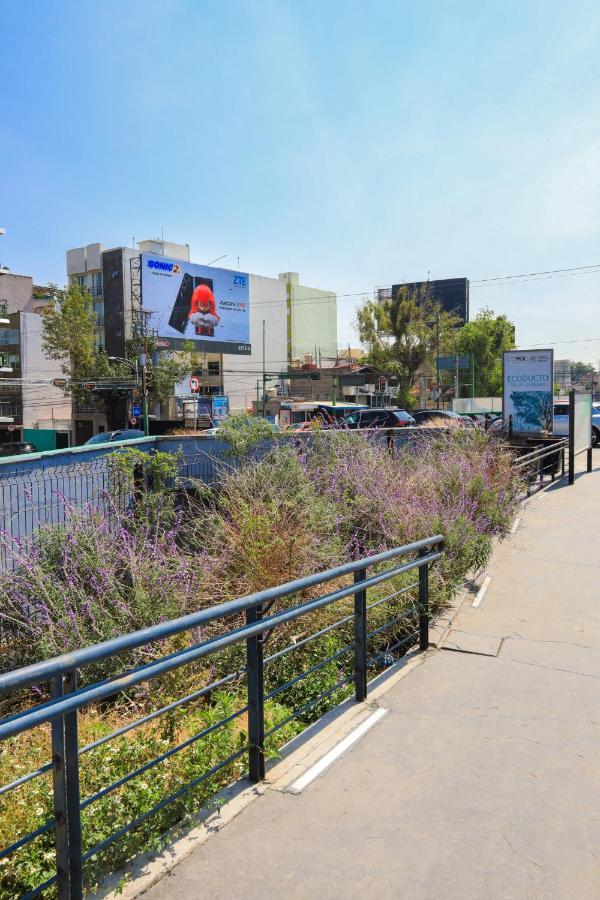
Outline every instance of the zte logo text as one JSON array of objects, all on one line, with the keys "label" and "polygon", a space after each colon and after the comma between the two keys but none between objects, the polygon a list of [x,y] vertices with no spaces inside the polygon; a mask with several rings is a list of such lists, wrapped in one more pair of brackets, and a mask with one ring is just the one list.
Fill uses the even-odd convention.
[{"label": "zte logo text", "polygon": [[148,268],[169,272],[175,274],[179,274],[181,270],[179,265],[174,263],[170,263],[158,260],[154,260],[150,259],[152,260],[148,260]]},{"label": "zte logo text", "polygon": [[233,285],[247,286],[247,277],[243,275],[234,276],[233,281]]}]

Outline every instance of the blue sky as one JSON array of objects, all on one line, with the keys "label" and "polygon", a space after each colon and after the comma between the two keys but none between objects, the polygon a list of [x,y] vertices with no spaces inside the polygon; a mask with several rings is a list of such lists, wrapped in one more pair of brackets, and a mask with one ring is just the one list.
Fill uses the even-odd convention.
[{"label": "blue sky", "polygon": [[[65,282],[64,249],[97,240],[110,247],[157,235],[191,244],[193,261],[206,262],[227,252],[225,264],[267,275],[296,269],[305,283],[352,295],[401,280],[467,275],[471,279],[600,263],[600,5],[594,2],[394,2],[235,0],[126,0],[3,1],[0,5],[0,223],[8,232],[0,241],[0,261],[41,281]],[[515,320],[519,345],[553,343],[557,354],[597,362],[600,357],[600,273],[500,285],[472,285],[472,308],[488,305]],[[356,297],[339,300],[339,341],[356,343],[352,328]]]}]

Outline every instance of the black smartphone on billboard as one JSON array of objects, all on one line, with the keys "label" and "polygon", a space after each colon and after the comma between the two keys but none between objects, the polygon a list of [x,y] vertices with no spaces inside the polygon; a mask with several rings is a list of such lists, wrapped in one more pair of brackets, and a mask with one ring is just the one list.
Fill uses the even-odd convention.
[{"label": "black smartphone on billboard", "polygon": [[169,321],[169,326],[181,333],[184,334],[188,323],[188,317],[190,312],[192,295],[194,288],[194,279],[186,272],[183,277]]},{"label": "black smartphone on billboard", "polygon": [[[195,332],[197,336],[214,337],[214,325],[208,324],[195,324]],[[194,276],[194,289],[201,285],[206,285],[214,295],[213,279],[200,276]]]},{"label": "black smartphone on billboard", "polygon": [[194,276],[194,288],[200,285],[205,285],[209,287],[211,291],[214,291],[213,284],[213,279],[199,276]]}]

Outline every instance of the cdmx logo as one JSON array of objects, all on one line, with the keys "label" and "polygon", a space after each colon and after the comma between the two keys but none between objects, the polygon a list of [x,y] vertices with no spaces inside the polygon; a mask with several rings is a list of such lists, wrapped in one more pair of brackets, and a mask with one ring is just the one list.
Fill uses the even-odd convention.
[{"label": "cdmx logo", "polygon": [[181,271],[180,264],[167,262],[160,260],[156,260],[150,259],[147,264],[149,268],[171,273],[172,274],[179,274]]}]

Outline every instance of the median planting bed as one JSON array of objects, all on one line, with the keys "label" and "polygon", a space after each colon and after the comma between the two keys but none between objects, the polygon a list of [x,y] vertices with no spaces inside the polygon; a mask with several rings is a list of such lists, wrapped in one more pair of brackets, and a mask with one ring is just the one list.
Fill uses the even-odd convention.
[{"label": "median planting bed", "polygon": [[[11,543],[7,550],[16,561],[15,570],[0,576],[3,672],[437,533],[444,534],[447,551],[430,572],[432,610],[439,609],[452,598],[468,572],[485,565],[493,537],[508,530],[520,489],[508,454],[478,430],[455,430],[394,454],[360,433],[316,432],[308,441],[282,442],[255,459],[249,440],[220,474],[218,491],[177,481],[177,457],[164,453],[148,457],[132,451],[114,456],[115,493],[103,514],[75,510],[67,526],[38,532],[33,548]],[[246,715],[241,715],[84,808],[82,815],[84,847],[91,847],[248,743]],[[243,673],[226,688],[177,708],[81,755],[81,796],[85,799],[245,705],[247,684]],[[149,684],[141,685],[79,715],[80,748],[165,705],[243,667],[244,647],[235,645],[203,661],[177,669]],[[276,724],[340,681],[340,676],[351,671],[352,653],[340,652],[353,641],[351,620],[265,667],[266,689],[271,690],[340,650],[338,657],[266,703],[267,723]],[[86,864],[87,889],[139,851],[158,847],[168,827],[186,822],[222,787],[248,771],[244,754],[189,793],[158,811]],[[53,817],[51,772],[43,775],[0,797],[0,847],[6,847]],[[19,897],[55,873],[52,830],[0,860],[0,897]],[[218,634],[218,621],[192,634],[183,634],[82,669],[79,684],[91,683]],[[50,730],[44,726],[6,742],[0,749],[0,786],[49,762]],[[352,597],[276,630],[268,644],[269,655],[347,615],[353,608]],[[268,747],[270,754],[352,691],[342,687],[273,734]],[[414,603],[414,593],[409,592],[369,610],[369,628],[374,630]],[[414,626],[409,618],[372,637],[369,648],[375,655],[395,643]],[[139,479],[141,466],[153,490],[138,491],[135,504],[121,504],[123,481]],[[370,603],[414,581],[412,572],[369,591]],[[29,695],[0,698],[0,714],[8,715],[31,704]],[[310,597],[310,592],[281,601],[274,610]],[[47,696],[47,683],[34,686],[35,698]]]}]

